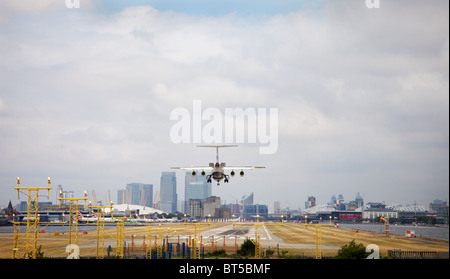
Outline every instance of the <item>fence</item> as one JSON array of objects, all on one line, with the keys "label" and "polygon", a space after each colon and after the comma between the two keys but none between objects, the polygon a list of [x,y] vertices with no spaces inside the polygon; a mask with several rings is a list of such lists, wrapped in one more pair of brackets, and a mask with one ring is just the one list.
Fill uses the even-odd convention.
[{"label": "fence", "polygon": [[446,253],[435,251],[410,250],[388,250],[388,257],[394,259],[431,259],[448,258],[448,252]]},{"label": "fence", "polygon": [[[191,253],[194,253],[194,247],[190,247],[193,240],[191,236],[181,238],[179,235],[170,237],[167,235],[162,237],[162,243],[159,244],[156,234],[149,239],[144,236],[131,235],[131,239],[128,239],[125,254],[129,257],[135,257],[151,259],[161,258],[164,259],[187,259],[191,258]],[[223,250],[227,252],[237,252],[238,248],[238,238],[236,235],[232,236],[212,236],[206,237],[200,236],[198,240],[197,252],[200,256],[200,258],[204,258],[205,253],[210,253],[219,250]],[[157,251],[159,246],[157,245],[161,245],[161,255],[158,257]],[[151,253],[147,253],[148,249],[151,249]]]}]

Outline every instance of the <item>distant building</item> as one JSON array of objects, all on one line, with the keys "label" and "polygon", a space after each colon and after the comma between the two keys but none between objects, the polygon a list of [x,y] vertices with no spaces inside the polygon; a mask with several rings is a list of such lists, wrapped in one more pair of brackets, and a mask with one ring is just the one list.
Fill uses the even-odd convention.
[{"label": "distant building", "polygon": [[[331,216],[331,220],[334,221],[340,220],[341,221],[351,221],[358,220],[362,218],[362,214],[361,212],[351,211],[333,211],[329,212],[320,212],[317,214],[317,218],[321,218],[322,221],[329,221]],[[308,214],[308,218],[309,220],[309,216]]]},{"label": "distant building", "polygon": [[160,185],[160,190],[162,194],[161,206],[161,210],[162,210],[169,213],[173,213],[177,211],[177,205],[176,176],[175,172],[162,172],[161,176]]},{"label": "distant building", "polygon": [[221,207],[220,201],[220,197],[212,196],[207,198],[203,204],[203,217],[209,217],[207,216],[214,217],[219,217],[217,216],[216,215],[216,209],[220,209]]},{"label": "distant building", "polygon": [[362,218],[365,219],[370,220],[374,220],[380,217],[387,218],[385,219],[392,218],[398,218],[398,212],[392,209],[386,208],[385,204],[379,203],[369,203],[369,208],[365,209],[362,213]]},{"label": "distant building", "polygon": [[316,206],[316,198],[313,196],[308,196],[308,200],[305,203],[305,209],[310,208]]},{"label": "distant building", "polygon": [[235,217],[239,217],[240,215],[240,207],[238,203],[234,203],[236,204],[229,204],[225,206],[229,209],[231,215],[235,215]]},{"label": "distant building", "polygon": [[215,217],[218,218],[230,219],[232,216],[229,208],[225,207],[220,207],[222,208],[216,208],[215,211]]},{"label": "distant building", "polygon": [[192,217],[199,217],[199,218],[203,217],[203,203],[201,199],[190,199],[189,202],[189,215]]},{"label": "distant building", "polygon": [[364,201],[362,197],[361,197],[359,192],[358,192],[355,198],[356,207],[359,208],[363,206],[364,206]]},{"label": "distant building", "polygon": [[177,203],[177,211],[180,212],[185,213],[185,210],[184,212],[186,202],[183,200],[178,200]]},{"label": "distant building", "polygon": [[135,183],[128,183],[125,190],[118,190],[118,195],[117,200],[118,204],[124,204],[143,205],[151,207],[153,202],[153,184]]},{"label": "distant building", "polygon": [[448,203],[441,200],[434,200],[433,202],[429,204],[429,207],[430,211],[436,212],[436,222],[438,223],[447,224],[449,223],[448,219],[449,215],[449,208]]},{"label": "distant building", "polygon": [[261,205],[258,204],[254,205],[246,205],[244,211],[245,212],[244,217],[245,219],[249,219],[256,218],[258,214],[261,220],[262,219],[268,218],[268,206],[266,205]]},{"label": "distant building", "polygon": [[335,196],[336,195],[332,195],[332,197],[331,197],[329,205],[335,205],[337,200]]},{"label": "distant building", "polygon": [[282,213],[281,215],[281,205],[279,201],[275,201],[274,204],[274,211],[273,216],[276,217],[281,217]]},{"label": "distant building", "polygon": [[252,205],[253,203],[254,198],[254,194],[252,191],[250,194],[246,195],[245,194],[242,198],[242,203],[244,206],[247,205]]},{"label": "distant building", "polygon": [[127,202],[126,194],[126,190],[125,189],[121,189],[117,191],[117,203],[115,204],[126,204]]},{"label": "distant building", "polygon": [[354,199],[356,200],[350,201],[347,203],[345,203],[345,210],[350,211],[354,211],[354,210],[364,206],[364,202],[362,197],[360,196],[359,191]]},{"label": "distant building", "polygon": [[240,202],[240,216],[241,218],[245,218],[246,212],[246,206],[249,205],[253,205],[254,194],[252,191],[250,194],[246,195],[243,196],[241,201]]},{"label": "distant building", "polygon": [[[21,201],[18,207],[18,211],[27,212],[28,208],[28,202],[26,201]],[[38,210],[43,210],[44,207],[47,207],[52,205],[52,202],[46,202],[40,201],[42,202],[38,202]],[[34,205],[34,202],[31,203]],[[58,206],[57,206],[58,208],[60,207]],[[84,203],[83,206],[84,208]]]},{"label": "distant building", "polygon": [[191,199],[199,199],[204,201],[208,197],[212,196],[212,188],[211,183],[206,183],[206,176],[196,175],[197,176],[192,176],[191,172],[186,172],[185,177],[185,208],[184,212],[189,213],[190,211],[190,206],[189,204]]},{"label": "distant building", "polygon": [[[74,198],[74,192],[72,191],[62,191],[61,194],[61,198],[66,199],[70,199]],[[69,201],[67,200],[61,200],[61,205],[69,204]]]}]

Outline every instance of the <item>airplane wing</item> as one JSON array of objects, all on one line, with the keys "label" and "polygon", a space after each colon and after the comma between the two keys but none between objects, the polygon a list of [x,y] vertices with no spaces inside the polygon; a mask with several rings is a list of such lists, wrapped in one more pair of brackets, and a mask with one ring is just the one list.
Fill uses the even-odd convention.
[{"label": "airplane wing", "polygon": [[213,169],[212,167],[208,166],[193,166],[189,167],[171,167],[171,169],[175,169],[190,170],[197,170],[212,171]]},{"label": "airplane wing", "polygon": [[[225,166],[221,168],[224,170],[249,170],[265,168],[264,166]],[[171,169],[193,170],[197,170],[212,171],[213,169],[212,167],[206,166],[192,166],[190,167],[171,167]]]},{"label": "airplane wing", "polygon": [[249,170],[265,168],[264,166],[226,166],[222,168],[225,170]]}]

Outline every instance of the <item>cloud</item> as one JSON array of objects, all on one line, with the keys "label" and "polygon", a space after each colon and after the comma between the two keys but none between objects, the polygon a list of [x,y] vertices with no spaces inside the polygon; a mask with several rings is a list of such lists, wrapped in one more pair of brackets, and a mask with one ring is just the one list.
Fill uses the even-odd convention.
[{"label": "cloud", "polygon": [[60,8],[66,8],[65,1],[57,0],[52,0],[32,1],[28,0],[22,1],[6,0],[2,1],[1,5],[3,9],[7,9],[11,12],[18,13],[36,13],[54,10],[59,7]]},{"label": "cloud", "polygon": [[[129,7],[115,14],[103,15],[94,4],[90,9],[52,9],[55,1],[36,9],[41,12],[30,15],[29,7],[9,1],[0,4],[18,17],[1,17],[8,23],[0,28],[0,51],[6,55],[0,61],[0,119],[1,185],[9,185],[17,174],[39,184],[39,178],[50,175],[68,187],[112,188],[113,192],[131,181],[144,181],[158,185],[160,173],[173,165],[204,164],[213,159],[213,155],[187,145],[174,145],[170,140],[170,111],[180,106],[192,111],[192,100],[201,99],[203,108],[274,107],[279,109],[279,151],[271,156],[259,156],[256,145],[244,144],[236,151],[228,150],[220,156],[230,164],[265,164],[265,171],[252,172],[242,180],[236,179],[225,189],[214,189],[218,195],[239,197],[253,190],[258,201],[270,204],[275,198],[297,206],[302,205],[308,195],[316,195],[320,204],[327,201],[331,195],[341,193],[348,197],[360,192],[372,201],[387,200],[405,202],[420,200],[424,204],[437,197],[448,195],[448,23],[448,2],[435,0],[426,5],[419,1],[388,1],[379,9],[366,9],[363,1],[324,1],[323,9],[302,10],[260,18],[230,14],[209,16],[159,10],[149,6]],[[425,186],[430,189],[428,195],[420,194]],[[179,197],[184,192],[179,182]]]}]

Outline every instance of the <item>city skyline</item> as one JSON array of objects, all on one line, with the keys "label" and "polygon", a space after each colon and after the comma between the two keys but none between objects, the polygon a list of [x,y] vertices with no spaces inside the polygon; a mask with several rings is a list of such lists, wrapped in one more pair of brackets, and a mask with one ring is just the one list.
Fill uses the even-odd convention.
[{"label": "city skyline", "polygon": [[[114,194],[129,183],[139,182],[159,185],[161,173],[175,166],[206,165],[216,160],[213,150],[197,148],[195,143],[174,143],[170,138],[172,127],[181,121],[171,119],[171,112],[180,107],[191,112],[195,100],[202,101],[201,144],[211,144],[208,133],[215,125],[212,111],[220,111],[226,117],[225,109],[278,110],[276,125],[266,125],[277,131],[277,147],[272,154],[260,154],[260,148],[269,145],[256,133],[261,130],[250,123],[268,123],[264,121],[235,120],[244,126],[245,136],[242,144],[235,138],[232,143],[240,146],[220,152],[220,160],[230,165],[266,166],[264,170],[246,171],[244,177],[236,176],[219,186],[212,185],[212,193],[228,203],[254,191],[256,203],[272,205],[275,200],[291,208],[303,207],[308,196],[315,196],[318,204],[329,201],[331,193],[349,197],[358,192],[366,201],[426,205],[435,199],[449,200],[449,2],[442,0],[382,1],[380,8],[367,8],[365,0],[287,1],[284,6],[275,1],[228,1],[227,5],[209,1],[81,0],[80,8],[68,8],[63,0],[27,1],[3,0],[0,4],[0,130],[0,204],[17,201],[15,187],[17,175],[21,177],[23,185],[36,186],[45,185],[47,176],[52,177],[52,188],[62,185],[80,197],[84,191],[95,189],[100,197],[109,189]],[[177,185],[179,199],[185,195],[183,185]],[[177,181],[182,183],[185,173],[176,172]],[[222,130],[222,140],[227,141],[227,132]]]},{"label": "city skyline", "polygon": [[[177,198],[176,202],[172,203],[165,200],[167,209],[170,207],[172,210],[164,210],[162,206],[164,198],[154,195],[161,194],[162,188],[173,187],[177,190],[173,193],[178,197],[177,182],[176,184],[175,172],[161,172],[161,182],[168,180],[160,185],[159,189],[153,189],[153,184],[137,183],[127,183],[125,189],[118,189],[116,198],[111,198],[111,200],[117,200],[117,204],[121,204],[120,200],[130,204],[152,207],[152,201],[159,199],[159,208],[168,213],[173,213],[176,211],[183,212],[183,208],[177,208],[178,201],[185,205],[187,210],[189,209],[189,199],[194,199],[205,200],[210,197],[217,197],[212,192],[212,185],[206,182],[205,177],[200,175],[192,176],[188,170],[185,174],[185,192],[184,201]],[[386,203],[385,200],[368,200],[363,202],[364,198],[357,192],[354,200],[346,200],[343,194],[339,194],[337,199],[335,193],[330,193],[328,200],[316,202],[316,196],[307,194],[307,198],[303,202],[304,206],[291,206],[290,204],[281,202],[278,200],[271,200],[267,202],[260,202],[258,199],[254,200],[254,191],[243,195],[239,198],[232,201],[221,200],[222,205],[238,204],[247,205],[263,205],[268,207],[268,212],[272,214],[277,214],[275,204],[278,204],[280,210],[303,211],[309,208],[333,205],[337,205],[345,203],[355,203],[355,209],[369,203],[378,203],[395,206],[410,206],[428,209],[429,204],[437,201],[448,202],[446,198],[442,199],[436,198],[425,204],[419,204],[415,201],[408,203],[400,203],[396,202]],[[74,191],[69,188],[63,188],[67,190],[64,193],[70,194],[70,197],[75,197]],[[24,198],[20,198],[16,203],[12,200],[10,200],[13,204],[24,204]],[[49,203],[54,202],[50,194],[50,198],[48,201],[44,199],[40,202]],[[102,198],[98,198],[98,203],[105,204],[105,202]],[[62,189],[62,185],[57,185],[56,192]],[[165,183],[170,181],[168,186],[160,187]],[[337,207],[337,211],[345,209]],[[105,199],[109,200],[105,192]]]}]

